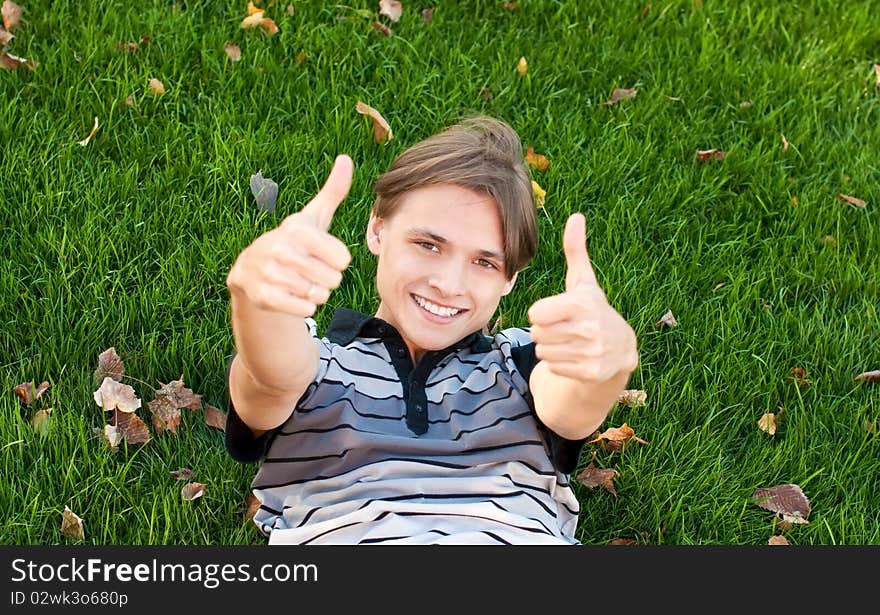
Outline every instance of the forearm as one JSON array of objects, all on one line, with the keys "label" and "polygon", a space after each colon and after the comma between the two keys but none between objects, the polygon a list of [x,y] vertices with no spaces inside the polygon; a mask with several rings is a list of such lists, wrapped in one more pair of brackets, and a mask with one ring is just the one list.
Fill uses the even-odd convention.
[{"label": "forearm", "polygon": [[602,382],[576,380],[552,373],[546,361],[540,361],[535,367],[530,378],[530,386],[535,403],[535,410],[542,423],[557,434],[567,439],[576,440],[588,437],[602,424],[629,380],[630,372],[623,371]]}]

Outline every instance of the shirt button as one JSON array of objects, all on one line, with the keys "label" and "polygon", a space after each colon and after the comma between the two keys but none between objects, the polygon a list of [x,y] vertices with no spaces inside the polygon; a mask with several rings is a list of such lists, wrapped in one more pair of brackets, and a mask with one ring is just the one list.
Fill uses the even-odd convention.
[{"label": "shirt button", "polygon": [[396,352],[399,357],[403,357],[404,356],[406,351],[402,348],[398,348]]},{"label": "shirt button", "polygon": [[384,335],[386,331],[385,327],[383,326],[379,326],[377,330],[380,335]]},{"label": "shirt button", "polygon": [[424,410],[422,404],[417,404],[416,403],[415,408],[418,413],[422,413]]}]

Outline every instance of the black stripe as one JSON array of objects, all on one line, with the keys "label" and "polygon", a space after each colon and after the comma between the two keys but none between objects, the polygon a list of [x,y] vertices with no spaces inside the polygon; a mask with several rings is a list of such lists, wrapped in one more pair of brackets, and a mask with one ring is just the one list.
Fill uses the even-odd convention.
[{"label": "black stripe", "polygon": [[[323,379],[320,384],[322,385],[327,384],[334,384],[339,385],[346,390],[355,386],[355,383],[346,383],[341,381],[337,381],[328,379]],[[380,401],[390,399],[398,399],[402,400],[403,398],[397,395],[393,395],[386,397],[379,398],[365,393],[361,391],[358,391],[359,394],[375,401]]]},{"label": "black stripe", "polygon": [[351,449],[346,449],[340,453],[306,457],[267,457],[262,461],[265,463],[292,463],[313,461],[332,458],[340,459],[349,453]]},{"label": "black stripe", "polygon": [[[343,372],[364,378],[368,380],[380,380],[382,381],[400,383],[399,379],[396,377],[383,377],[374,372],[365,372],[352,369],[343,365],[335,355],[332,355],[328,361],[328,371],[331,363],[335,362]],[[384,358],[382,367],[388,367],[388,361]]]},{"label": "black stripe", "polygon": [[454,373],[439,380],[426,384],[426,390],[434,387],[450,379],[456,379],[462,384],[471,376],[469,375],[475,372],[480,372],[486,375],[491,369],[495,369],[502,371],[499,363],[492,363],[482,370],[479,366],[472,369],[467,373],[467,377],[464,379],[461,378],[460,373]]},{"label": "black stripe", "polygon": [[[339,403],[346,402],[350,405],[352,410],[359,416],[365,418],[388,419],[396,420],[403,418],[402,413],[397,416],[392,416],[377,414],[359,412],[352,401],[347,397],[340,396],[339,398],[335,398],[329,404],[321,406],[316,406],[309,408],[297,408],[295,413],[305,414],[317,410],[322,410],[333,407]],[[403,398],[397,398],[402,402]],[[400,411],[400,407],[396,409]]]},{"label": "black stripe", "polygon": [[[476,499],[478,504],[479,502],[492,501],[494,504],[494,498],[515,498],[519,496],[525,496],[533,500],[540,506],[551,516],[556,518],[556,514],[545,504],[533,495],[522,490],[511,492],[488,493],[476,492],[470,493],[436,494],[424,494],[424,493],[405,495],[392,496],[383,498],[372,498],[364,502],[358,509],[363,509],[373,502],[378,501],[391,502],[423,499],[430,500],[461,499]],[[542,525],[544,525],[539,519],[532,519]],[[502,508],[506,512],[512,511]],[[521,513],[511,513],[519,515]]]}]

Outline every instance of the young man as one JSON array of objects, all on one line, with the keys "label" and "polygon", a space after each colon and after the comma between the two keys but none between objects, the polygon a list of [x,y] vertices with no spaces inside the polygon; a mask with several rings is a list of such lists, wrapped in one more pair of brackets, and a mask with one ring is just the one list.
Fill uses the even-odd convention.
[{"label": "young man", "polygon": [[509,328],[489,337],[481,333],[537,248],[536,207],[519,137],[506,123],[485,116],[468,118],[406,150],[376,182],[376,200],[366,228],[366,245],[377,258],[376,281],[380,302],[374,317],[341,307],[321,337],[312,314],[340,284],[351,257],[346,245],[327,232],[335,211],[348,193],[353,172],[352,159],[340,154],[321,192],[309,203],[242,251],[228,274],[236,352],[227,370],[230,401],[226,436],[229,453],[242,462],[262,461],[252,487],[262,504],[254,519],[273,544],[575,544],[579,504],[569,484],[583,442],[603,422],[639,361],[633,328],[609,305],[597,282],[586,249],[584,216],[574,213],[567,221],[562,241],[567,263],[564,293],[536,301],[528,311],[531,328]]}]

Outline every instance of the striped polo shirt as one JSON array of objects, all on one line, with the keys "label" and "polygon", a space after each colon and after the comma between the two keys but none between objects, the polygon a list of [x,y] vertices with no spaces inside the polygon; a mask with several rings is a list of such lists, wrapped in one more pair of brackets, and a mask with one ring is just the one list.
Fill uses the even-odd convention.
[{"label": "striped polo shirt", "polygon": [[285,423],[256,439],[229,403],[225,445],[233,458],[245,462],[261,462],[251,486],[261,505],[253,520],[273,544],[580,544],[574,536],[580,507],[569,483],[584,440],[573,441],[562,438],[540,424],[527,383],[537,360],[528,328],[509,328],[489,337],[478,331],[439,351],[428,351],[415,366],[399,332],[384,320],[342,307],[335,312],[324,337],[319,338],[315,319],[304,319],[311,334],[318,342],[320,357],[317,373]]}]

